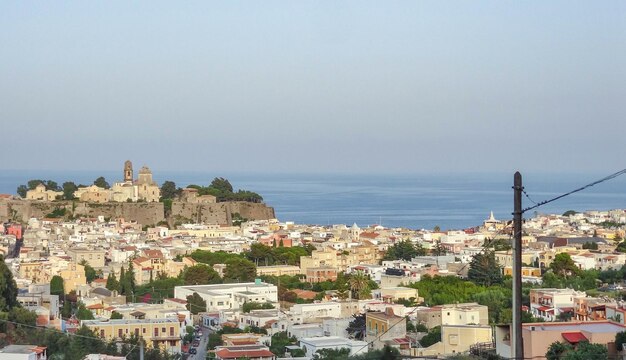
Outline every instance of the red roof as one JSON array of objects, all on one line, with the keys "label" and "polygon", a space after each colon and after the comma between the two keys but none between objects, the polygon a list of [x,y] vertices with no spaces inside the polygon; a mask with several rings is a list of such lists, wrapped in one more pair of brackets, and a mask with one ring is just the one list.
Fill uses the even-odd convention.
[{"label": "red roof", "polygon": [[232,351],[228,349],[222,349],[216,352],[217,356],[222,359],[233,359],[242,358],[249,357],[247,358],[262,357],[273,357],[275,356],[271,351],[267,350],[248,350]]},{"label": "red roof", "polygon": [[551,309],[550,308],[550,307],[545,306],[542,306],[538,307],[539,312],[540,311],[544,311],[544,312]]},{"label": "red roof", "polygon": [[588,339],[580,332],[563,332],[562,335],[564,339],[573,344],[580,343],[578,342],[584,341],[588,341]]}]

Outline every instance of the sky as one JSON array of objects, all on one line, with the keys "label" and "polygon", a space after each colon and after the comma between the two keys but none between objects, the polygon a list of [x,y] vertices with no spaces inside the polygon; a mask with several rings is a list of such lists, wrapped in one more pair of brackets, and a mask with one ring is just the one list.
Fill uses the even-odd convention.
[{"label": "sky", "polygon": [[485,171],[611,172],[624,168],[626,118],[626,1],[529,1],[201,1],[167,2],[151,1],[0,2],[0,169],[66,169],[79,170],[120,169],[126,158],[157,171],[219,171],[315,173],[399,173]]}]

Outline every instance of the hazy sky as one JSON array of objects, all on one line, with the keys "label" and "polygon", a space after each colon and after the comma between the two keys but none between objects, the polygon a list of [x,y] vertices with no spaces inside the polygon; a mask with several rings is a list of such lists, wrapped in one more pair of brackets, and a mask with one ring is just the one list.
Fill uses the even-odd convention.
[{"label": "hazy sky", "polygon": [[626,166],[626,2],[622,1],[330,1],[202,1],[166,2],[152,1],[0,2],[0,169],[120,169],[125,158],[158,170],[321,172],[364,172],[493,171],[612,171]]}]

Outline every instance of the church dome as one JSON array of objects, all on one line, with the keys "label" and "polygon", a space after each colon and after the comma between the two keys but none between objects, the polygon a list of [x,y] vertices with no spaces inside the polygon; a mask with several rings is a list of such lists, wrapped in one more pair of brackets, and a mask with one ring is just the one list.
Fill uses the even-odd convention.
[{"label": "church dome", "polygon": [[152,174],[151,170],[146,166],[144,166],[139,170],[139,174]]}]

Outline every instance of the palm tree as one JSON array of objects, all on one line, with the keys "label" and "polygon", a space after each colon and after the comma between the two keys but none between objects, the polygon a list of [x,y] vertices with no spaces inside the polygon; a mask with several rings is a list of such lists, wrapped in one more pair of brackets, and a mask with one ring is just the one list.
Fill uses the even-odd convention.
[{"label": "palm tree", "polygon": [[368,276],[362,271],[357,271],[352,274],[351,275],[349,280],[350,288],[354,296],[358,299],[365,299],[371,297],[371,290],[369,286],[369,282],[370,280]]}]

